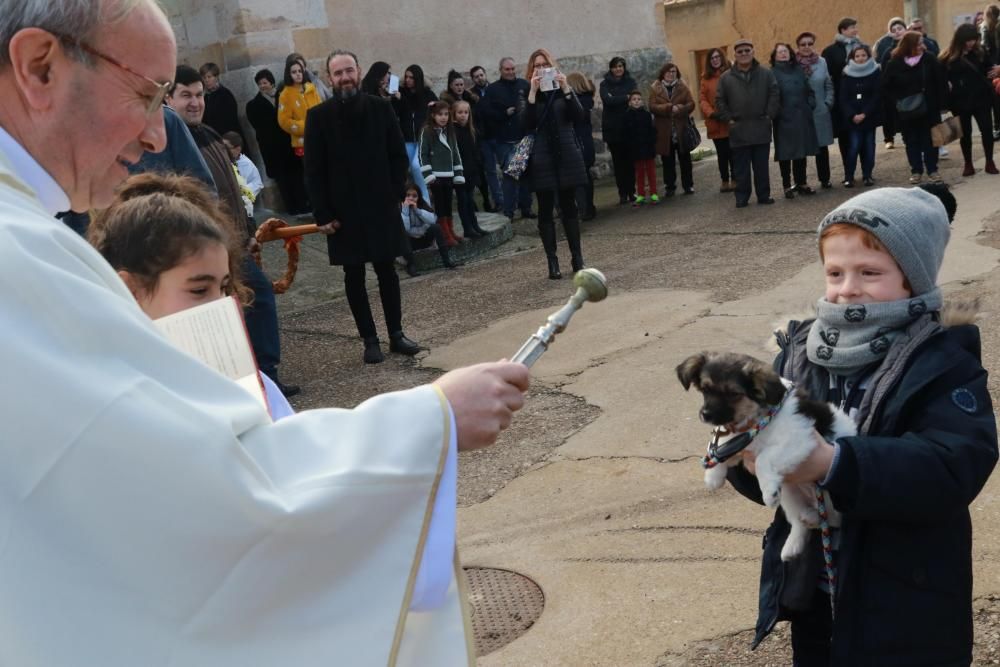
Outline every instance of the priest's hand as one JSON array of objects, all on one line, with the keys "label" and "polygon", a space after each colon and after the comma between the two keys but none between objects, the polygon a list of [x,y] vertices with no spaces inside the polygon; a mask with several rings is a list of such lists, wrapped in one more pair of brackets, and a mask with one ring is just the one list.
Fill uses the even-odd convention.
[{"label": "priest's hand", "polygon": [[523,406],[524,399],[523,394],[528,388],[530,380],[530,370],[522,364],[504,361],[493,363],[485,363],[457,369],[442,376],[434,384],[440,388],[449,402],[455,417],[458,449],[463,451],[485,447],[493,444],[501,431],[510,425],[514,413]]}]

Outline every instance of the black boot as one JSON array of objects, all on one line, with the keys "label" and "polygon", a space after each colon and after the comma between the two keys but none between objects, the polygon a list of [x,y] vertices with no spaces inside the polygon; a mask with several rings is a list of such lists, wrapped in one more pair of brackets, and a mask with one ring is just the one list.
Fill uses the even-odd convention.
[{"label": "black boot", "polygon": [[559,266],[556,241],[556,234],[554,224],[550,222],[549,224],[538,224],[538,230],[546,254],[548,265],[549,279],[561,279],[562,275]]},{"label": "black boot", "polygon": [[442,264],[448,269],[455,269],[462,265],[462,263],[454,261],[450,258],[449,250],[445,247],[439,247],[439,254],[442,260]]},{"label": "black boot", "polygon": [[571,252],[571,265],[574,273],[584,268],[585,264],[582,254],[580,235],[580,225],[579,220],[574,217],[562,220],[567,243]]},{"label": "black boot", "polygon": [[415,342],[409,339],[401,332],[390,333],[390,351],[409,356],[416,355],[422,348]]},{"label": "black boot", "polygon": [[473,225],[473,229],[482,237],[488,236],[490,234],[486,230],[482,229],[478,222],[478,220],[474,220]]},{"label": "black boot", "polygon": [[379,340],[377,336],[373,337],[365,338],[364,343],[363,361],[367,364],[376,364],[384,361],[384,356],[380,348]]},{"label": "black boot", "polygon": [[555,255],[547,257],[549,276],[548,274],[549,279],[561,279],[562,275],[560,269],[558,259]]},{"label": "black boot", "polygon": [[419,271],[417,270],[413,254],[409,254],[404,256],[405,262],[406,262],[405,269],[408,275],[412,277],[416,277],[419,275]]}]

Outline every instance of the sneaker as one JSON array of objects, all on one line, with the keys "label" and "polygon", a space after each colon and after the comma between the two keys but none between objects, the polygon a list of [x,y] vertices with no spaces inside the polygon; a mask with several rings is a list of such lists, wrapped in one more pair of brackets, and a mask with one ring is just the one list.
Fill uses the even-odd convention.
[{"label": "sneaker", "polygon": [[854,180],[852,179],[846,179],[842,182],[842,186],[845,188],[853,188],[855,184]]},{"label": "sneaker", "polygon": [[928,178],[931,182],[938,183],[942,182],[943,180],[939,172],[928,173]]},{"label": "sneaker", "polygon": [[894,149],[894,142],[892,141],[886,141],[884,145],[884,146],[886,150],[890,150]]},{"label": "sneaker", "polygon": [[922,180],[922,174],[918,173],[912,173],[909,179],[909,184],[919,184]]},{"label": "sneaker", "polygon": [[644,204],[646,200],[644,196],[638,195],[634,199],[632,205],[634,207],[638,207]]},{"label": "sneaker", "polygon": [[655,205],[659,203],[660,199],[657,193],[653,193],[649,198],[650,202]]}]

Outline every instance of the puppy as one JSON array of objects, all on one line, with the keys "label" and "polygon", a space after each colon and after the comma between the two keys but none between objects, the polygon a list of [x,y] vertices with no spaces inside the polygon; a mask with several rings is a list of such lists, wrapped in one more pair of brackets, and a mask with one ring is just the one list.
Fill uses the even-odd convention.
[{"label": "puppy", "polygon": [[[770,507],[780,504],[792,529],[781,551],[782,560],[788,561],[800,554],[807,543],[809,529],[819,525],[819,515],[814,484],[784,484],[783,478],[805,460],[815,446],[813,429],[830,440],[856,434],[856,425],[845,413],[832,404],[809,400],[801,390],[795,390],[768,365],[752,357],[740,354],[705,352],[691,356],[676,368],[678,378],[687,391],[692,385],[704,395],[699,417],[704,422],[723,428],[734,437],[756,428],[769,412],[779,408],[764,428],[755,435],[746,449],[755,454],[756,474],[765,504]],[[732,457],[704,471],[707,488],[716,489],[724,484],[727,469],[743,460],[739,455]],[[840,526],[840,516],[825,493],[825,501],[830,526]]]}]

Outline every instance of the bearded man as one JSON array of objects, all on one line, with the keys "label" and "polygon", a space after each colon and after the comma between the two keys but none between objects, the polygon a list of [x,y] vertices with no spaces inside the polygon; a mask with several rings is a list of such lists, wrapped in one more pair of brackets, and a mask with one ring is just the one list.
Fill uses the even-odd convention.
[{"label": "bearded man", "polygon": [[390,351],[406,355],[415,355],[422,348],[403,334],[399,280],[394,265],[394,259],[410,251],[399,213],[409,167],[406,149],[396,116],[388,102],[360,91],[361,70],[356,55],[347,51],[336,50],[326,59],[333,89],[332,98],[308,111],[305,135],[305,179],[316,222],[327,237],[330,264],[344,267],[346,296],[360,336],[364,342],[364,363],[379,363],[384,359],[372,314],[365,283],[365,263],[371,263],[377,275],[380,295],[390,341]]}]

